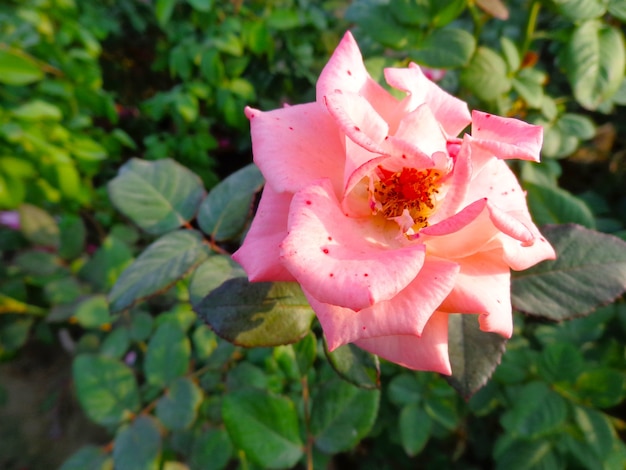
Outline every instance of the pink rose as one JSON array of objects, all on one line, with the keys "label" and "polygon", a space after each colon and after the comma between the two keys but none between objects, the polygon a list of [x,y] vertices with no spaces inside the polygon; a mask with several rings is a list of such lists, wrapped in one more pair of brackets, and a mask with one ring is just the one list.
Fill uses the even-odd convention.
[{"label": "pink rose", "polygon": [[[538,161],[543,129],[520,121],[475,111],[470,114],[466,104],[429,81],[417,65],[385,70],[387,83],[405,94],[399,100],[369,77],[354,37],[348,31],[324,69],[317,83],[317,101],[264,112],[249,108],[245,109],[251,124],[254,158],[266,181],[258,211],[242,247],[232,256],[244,267],[251,281],[295,281],[300,284],[323,328],[330,351],[349,342],[407,368],[451,373],[447,347],[449,313],[479,314],[480,329],[510,337],[513,331],[510,295],[510,269],[523,270],[556,254],[530,219],[523,190],[504,160],[514,158]],[[457,137],[471,123],[471,134]]]}]

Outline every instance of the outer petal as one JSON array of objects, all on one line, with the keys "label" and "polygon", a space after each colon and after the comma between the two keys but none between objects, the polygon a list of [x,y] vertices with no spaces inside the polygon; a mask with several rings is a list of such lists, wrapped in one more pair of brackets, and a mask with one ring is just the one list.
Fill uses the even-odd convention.
[{"label": "outer petal", "polygon": [[340,346],[365,338],[401,335],[421,336],[424,328],[434,312],[455,285],[455,279],[459,269],[458,264],[427,257],[424,265],[414,281],[390,300],[380,302],[358,312],[345,308],[322,303],[309,294],[307,297],[322,326],[328,346],[331,351]]},{"label": "outer petal", "polygon": [[277,193],[270,187],[265,185],[256,215],[242,245],[233,255],[233,259],[243,266],[250,280],[254,282],[263,281],[295,281],[294,277],[286,270],[280,261],[280,251],[279,246],[287,234],[287,219],[290,205],[293,195],[288,193]]},{"label": "outer petal", "polygon": [[425,247],[417,243],[400,249],[389,245],[385,238],[384,226],[375,226],[376,218],[355,219],[345,216],[328,180],[321,180],[296,194],[292,202],[289,217],[289,232],[281,247],[281,260],[286,267],[309,294],[321,302],[359,310],[393,297],[407,286],[416,276],[423,264]]},{"label": "outer petal", "polygon": [[449,94],[427,78],[416,64],[411,64],[409,68],[389,68],[385,70],[385,76],[388,83],[392,86],[403,91],[410,93],[409,111],[422,104],[426,103],[430,108],[446,133],[452,137],[456,137],[472,120],[466,103]]},{"label": "outer petal", "polygon": [[[544,260],[555,259],[556,255],[555,250],[528,218],[525,223],[532,233],[534,238],[532,244],[520,244],[518,241],[503,235],[499,237],[503,250],[503,259],[513,270],[524,270]],[[518,217],[523,220],[521,216]]]},{"label": "outer petal", "polygon": [[408,368],[417,370],[433,371],[448,375],[452,374],[448,354],[448,314],[436,311],[428,322],[421,337],[413,336],[393,336],[369,338],[356,341],[356,345],[387,360]]},{"label": "outer petal", "polygon": [[321,177],[330,177],[336,190],[341,191],[343,182],[342,178],[345,159],[345,150],[341,134],[334,121],[324,108],[315,103],[309,103],[282,108],[267,112],[246,108],[246,114],[250,121],[253,146],[254,160],[260,169],[269,185],[278,192],[287,191],[292,193]]},{"label": "outer petal", "polygon": [[481,314],[479,320],[482,330],[497,333],[507,338],[511,336],[513,327],[510,294],[510,268],[503,260],[500,250],[493,250],[488,252],[482,252],[458,261],[461,267],[456,284],[449,296],[441,305],[440,309],[449,313]]},{"label": "outer petal", "polygon": [[338,90],[360,94],[367,99],[382,116],[387,117],[397,107],[397,100],[387,91],[371,78],[364,65],[362,56],[353,35],[348,30],[321,73],[316,86],[316,94],[318,103],[323,104],[324,97]]},{"label": "outer petal", "polygon": [[476,143],[500,159],[518,159],[529,160],[538,162],[540,158],[540,153],[543,140],[543,130],[541,126],[532,125],[517,119],[502,117],[474,110],[472,114],[472,137]]}]

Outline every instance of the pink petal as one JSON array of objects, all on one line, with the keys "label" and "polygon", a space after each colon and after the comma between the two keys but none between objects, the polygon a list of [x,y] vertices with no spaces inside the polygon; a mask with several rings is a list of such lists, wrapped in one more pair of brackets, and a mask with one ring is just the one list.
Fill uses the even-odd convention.
[{"label": "pink petal", "polygon": [[357,219],[348,217],[343,213],[328,179],[320,181],[296,193],[291,205],[289,217],[289,232],[281,247],[282,262],[302,286],[320,302],[341,306],[355,310],[366,308],[378,302],[392,298],[413,280],[421,268],[424,260],[424,245],[416,244],[399,248],[396,241],[385,239],[388,235],[383,228],[389,223],[385,219],[372,217]]},{"label": "pink petal", "polygon": [[513,327],[510,294],[510,270],[508,265],[503,261],[500,250],[492,250],[487,252],[478,253],[458,261],[460,265],[460,272],[457,278],[455,286],[450,294],[442,304],[440,310],[451,313],[480,314],[479,321],[482,330],[497,333],[507,338],[511,336]]},{"label": "pink petal", "polygon": [[293,195],[288,193],[277,193],[270,187],[265,185],[256,215],[241,247],[233,254],[232,258],[242,265],[251,282],[270,281],[294,281],[294,277],[286,270],[280,261],[280,251],[279,246],[287,234],[287,218],[291,201]]},{"label": "pink petal", "polygon": [[403,290],[390,300],[380,302],[357,312],[353,310],[320,302],[311,295],[306,295],[322,326],[328,346],[331,351],[338,347],[361,339],[384,336],[405,335],[420,336],[433,313],[449,293],[455,284],[455,278],[459,269],[457,264],[435,258],[427,257],[423,267],[415,279]]},{"label": "pink petal", "polygon": [[260,169],[269,185],[279,192],[285,191],[294,192],[321,177],[330,177],[336,190],[341,191],[343,184],[342,178],[345,159],[345,151],[341,135],[334,121],[324,108],[315,103],[307,103],[264,112],[246,107],[246,114],[250,121],[253,146],[254,160]]},{"label": "pink petal", "polygon": [[[554,249],[546,239],[541,234],[534,224],[527,218],[525,222],[532,233],[534,238],[531,244],[523,244],[518,241],[503,235],[499,238],[503,251],[502,258],[513,270],[524,270],[542,261],[552,259],[556,259],[556,254]],[[517,216],[522,220],[524,220],[521,216]]]},{"label": "pink petal", "polygon": [[437,311],[432,316],[426,325],[421,337],[407,335],[403,336],[396,336],[376,337],[355,341],[356,345],[387,360],[413,370],[432,371],[448,375],[452,374],[448,354],[448,314]]},{"label": "pink petal", "polygon": [[364,65],[362,56],[353,35],[348,30],[321,73],[316,86],[317,103],[323,104],[324,98],[338,90],[359,94],[372,104],[379,114],[387,117],[397,107],[397,100],[387,91],[371,78]]},{"label": "pink petal", "polygon": [[416,64],[410,64],[410,68],[389,68],[385,70],[385,77],[388,83],[395,88],[410,93],[411,100],[408,109],[414,109],[424,103],[428,105],[446,133],[451,137],[456,137],[472,120],[466,103],[449,94],[427,78]]},{"label": "pink petal", "polygon": [[520,159],[538,162],[540,158],[540,153],[543,140],[543,127],[532,125],[518,119],[502,117],[474,110],[472,114],[472,138],[479,145],[490,152],[499,159]]}]

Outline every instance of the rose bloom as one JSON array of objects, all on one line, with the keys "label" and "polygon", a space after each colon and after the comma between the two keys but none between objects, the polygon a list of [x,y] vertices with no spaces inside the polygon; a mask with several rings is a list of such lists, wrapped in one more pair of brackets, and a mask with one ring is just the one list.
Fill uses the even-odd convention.
[{"label": "rose bloom", "polygon": [[[466,103],[446,93],[426,77],[417,65],[384,70],[387,83],[405,94],[398,100],[369,76],[353,36],[348,31],[323,70],[316,87],[317,101],[264,112],[247,107],[246,115],[250,119],[254,159],[266,180],[259,207],[242,247],[233,256],[245,269],[251,281],[298,281],[321,324],[330,350],[350,343],[410,369],[452,373],[447,349],[449,313],[477,314],[481,330],[511,337],[512,313],[510,298],[510,269],[522,270],[556,255],[530,218],[523,190],[504,159],[539,160],[543,129],[517,120],[469,110]],[[458,135],[471,123],[471,134]]]}]

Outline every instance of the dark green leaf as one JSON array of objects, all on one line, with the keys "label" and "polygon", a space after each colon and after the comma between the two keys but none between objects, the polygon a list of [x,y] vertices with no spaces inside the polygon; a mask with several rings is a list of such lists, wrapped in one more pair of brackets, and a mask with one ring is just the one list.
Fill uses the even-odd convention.
[{"label": "dark green leaf", "polygon": [[23,204],[19,207],[20,221],[20,228],[25,237],[34,244],[42,246],[56,248],[59,246],[60,234],[59,228],[57,223],[52,216],[42,209],[30,204]]},{"label": "dark green leaf", "polygon": [[464,397],[468,398],[486,383],[499,363],[504,352],[507,340],[498,334],[481,331],[479,325],[477,315],[458,314],[449,316],[449,325],[448,344],[450,361],[452,369],[452,375],[444,378]]},{"label": "dark green leaf", "polygon": [[565,400],[559,395],[553,391],[543,382],[531,382],[524,386],[518,395],[524,399],[516,401],[510,409],[503,414],[500,421],[505,430],[515,436],[522,436],[528,438],[535,438],[559,431],[567,418],[567,405]]},{"label": "dark green leaf", "polygon": [[146,415],[141,415],[130,425],[121,429],[117,434],[114,440],[113,455],[115,470],[159,470],[159,458],[161,450],[161,437],[157,423],[153,417]]},{"label": "dark green leaf", "polygon": [[549,383],[564,382],[574,383],[579,375],[583,372],[585,368],[584,359],[579,349],[572,344],[564,342],[556,342],[549,345],[543,350],[538,364],[540,375]]},{"label": "dark green leaf", "polygon": [[333,380],[326,383],[318,390],[313,399],[311,414],[310,430],[314,437],[316,447],[323,452],[332,454],[351,449],[368,433],[375,421],[378,411],[380,392],[376,390],[365,390],[340,380]]},{"label": "dark green leaf", "polygon": [[213,291],[196,306],[195,310],[213,329],[221,337],[235,344],[249,347],[274,346],[296,342],[308,333],[314,314],[302,292],[298,284],[285,282],[269,283],[250,283],[246,278],[236,278],[228,281]]},{"label": "dark green leaf", "polygon": [[59,470],[113,470],[113,462],[111,457],[101,448],[91,445],[87,445],[82,447],[63,463]]},{"label": "dark green leaf", "polygon": [[473,36],[467,31],[455,28],[448,28],[444,29],[436,29],[421,42],[418,49],[409,51],[409,56],[418,63],[431,67],[438,68],[448,68],[461,67],[467,65],[475,50],[476,46],[476,42]]},{"label": "dark green leaf", "polygon": [[166,427],[172,430],[180,430],[188,428],[194,421],[199,407],[203,397],[202,391],[197,385],[187,378],[179,377],[173,381],[164,395],[158,401],[156,407],[156,415]]},{"label": "dark green leaf", "polygon": [[202,12],[209,12],[213,5],[213,0],[187,0],[188,3],[195,9]]},{"label": "dark green leaf", "polygon": [[552,449],[551,443],[546,440],[524,441],[515,441],[503,451],[496,455],[496,470],[558,470],[563,468],[559,463]]},{"label": "dark green leaf", "polygon": [[618,238],[573,225],[546,226],[542,229],[543,233],[558,253],[555,261],[545,261],[525,271],[515,273],[512,282],[512,301],[515,308],[524,312],[556,320],[560,320],[586,314],[602,304],[611,302],[626,290],[626,243]]},{"label": "dark green leaf", "polygon": [[205,431],[194,440],[190,457],[190,466],[191,470],[220,470],[225,468],[233,453],[233,446],[229,437],[226,431],[222,429],[210,429]]},{"label": "dark green leaf", "polygon": [[78,397],[82,407],[90,419],[96,423],[108,426],[116,425],[129,418],[138,410],[140,403],[136,380],[131,370],[120,361],[102,356],[97,356],[84,354],[77,357],[73,364],[73,375]]},{"label": "dark green leaf", "polygon": [[294,405],[288,398],[275,396],[256,390],[241,390],[225,396],[222,409],[222,414],[226,428],[231,438],[237,447],[245,452],[252,462],[264,468],[274,469],[291,468],[296,464],[303,454],[303,444],[300,438],[297,413]]},{"label": "dark green leaf", "polygon": [[100,354],[111,358],[118,359],[124,355],[130,346],[130,338],[128,330],[124,328],[115,328],[108,334],[102,342],[100,349]]},{"label": "dark green leaf", "polygon": [[69,214],[64,214],[59,223],[60,233],[59,256],[67,260],[72,260],[80,256],[85,246],[86,232],[85,226],[81,218],[75,215],[67,213]]},{"label": "dark green leaf", "polygon": [[422,408],[415,405],[407,405],[401,410],[399,421],[399,427],[401,443],[406,453],[412,457],[420,453],[429,439],[432,426],[432,421],[430,417]]},{"label": "dark green leaf", "polygon": [[161,237],[151,244],[118,278],[109,295],[110,307],[112,312],[118,312],[149,296],[167,288],[180,279],[189,271],[208,257],[209,252],[199,233],[192,230],[185,230],[172,232]]},{"label": "dark green leaf", "polygon": [[79,324],[85,328],[97,328],[111,321],[111,318],[109,313],[108,304],[104,295],[94,295],[80,302],[77,306],[73,316]]},{"label": "dark green leaf", "polygon": [[588,443],[596,457],[601,460],[610,453],[617,439],[616,433],[609,419],[605,414],[593,409],[578,406],[574,408],[574,418],[583,435],[586,442]]},{"label": "dark green leaf", "polygon": [[245,273],[239,264],[233,261],[230,256],[220,255],[213,255],[197,267],[192,276],[189,285],[190,301],[193,306],[199,302],[213,290],[229,279],[245,276]]},{"label": "dark green leaf", "polygon": [[559,14],[571,20],[581,20],[597,18],[603,15],[606,11],[607,0],[551,0]]},{"label": "dark green leaf", "polygon": [[331,365],[341,378],[359,387],[366,389],[373,389],[380,388],[380,369],[378,357],[352,344],[347,344],[330,352],[325,348],[326,355]]},{"label": "dark green leaf", "polygon": [[26,85],[38,81],[44,78],[44,74],[34,61],[27,56],[24,56],[16,52],[14,53],[0,48],[0,83],[7,85],[17,85],[15,86]]},{"label": "dark green leaf", "polygon": [[189,340],[183,330],[176,325],[170,323],[166,323],[159,326],[149,342],[144,365],[146,378],[149,384],[160,386],[166,386],[188,371],[191,352],[191,348]]},{"label": "dark green leaf", "polygon": [[546,186],[527,183],[523,185],[527,192],[527,201],[534,221],[539,225],[573,223],[581,225],[591,229],[595,228],[595,222],[593,214],[585,202],[565,190],[555,186]]},{"label": "dark green leaf", "polygon": [[575,393],[583,400],[595,407],[602,408],[606,408],[617,405],[624,397],[624,391],[625,379],[622,373],[607,367],[599,367],[594,369],[586,371],[579,375],[575,385]]},{"label": "dark green leaf", "polygon": [[252,204],[255,196],[260,190],[264,182],[263,176],[254,164],[250,164],[234,173],[225,179],[212,190],[201,204],[198,215],[198,223],[203,232],[218,241],[231,239],[241,234],[253,210]]},{"label": "dark green leaf", "polygon": [[32,326],[34,322],[34,318],[21,315],[2,315],[0,318],[0,358],[4,352],[13,352],[22,347],[28,338]]},{"label": "dark green leaf", "polygon": [[124,270],[131,264],[133,257],[131,250],[127,245],[115,236],[111,234],[105,238],[101,245],[94,254],[83,266],[79,272],[79,277],[84,280],[90,283],[96,291],[109,291],[114,285],[116,281]]},{"label": "dark green leaf", "polygon": [[193,218],[204,196],[205,192],[200,178],[191,171],[172,160],[168,159],[151,162],[133,159],[120,168],[118,176],[109,182],[108,189],[111,200],[117,209],[128,217],[141,228],[151,234],[162,234],[178,228]]},{"label": "dark green leaf", "polygon": [[617,92],[624,77],[624,69],[626,65],[626,54],[623,35],[620,30],[596,20],[590,20],[577,27],[572,35],[562,58],[564,67],[576,99],[583,107],[594,111],[605,101],[609,99]]},{"label": "dark green leaf", "polygon": [[309,332],[304,338],[293,345],[293,348],[298,366],[301,376],[305,376],[311,367],[312,367],[316,357],[317,349],[317,340],[313,332]]},{"label": "dark green leaf", "polygon": [[164,27],[168,23],[171,16],[174,8],[178,0],[156,0],[155,7],[155,12],[157,20],[162,27]]},{"label": "dark green leaf", "polygon": [[626,22],[626,3],[623,2],[623,0],[609,0],[609,4],[608,7],[609,13],[623,22]]},{"label": "dark green leaf", "polygon": [[422,399],[423,393],[422,386],[418,381],[415,374],[406,373],[402,373],[397,375],[390,381],[388,389],[389,400],[394,404],[399,407],[406,405],[415,404],[419,403]]}]

